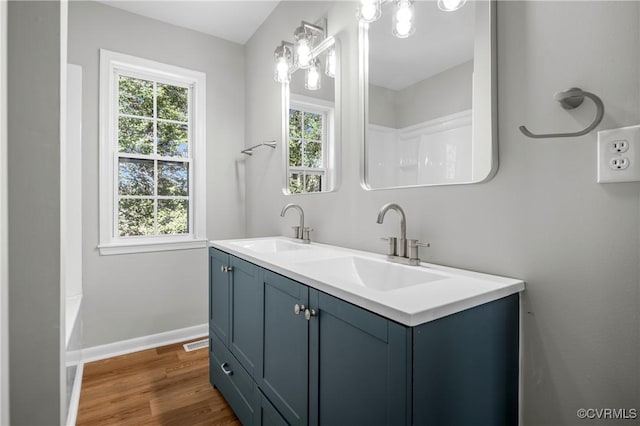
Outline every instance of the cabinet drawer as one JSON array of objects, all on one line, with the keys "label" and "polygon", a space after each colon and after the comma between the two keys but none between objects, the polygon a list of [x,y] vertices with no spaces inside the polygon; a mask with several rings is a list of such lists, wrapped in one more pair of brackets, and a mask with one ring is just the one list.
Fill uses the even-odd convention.
[{"label": "cabinet drawer", "polygon": [[216,335],[210,332],[210,380],[212,384],[218,388],[241,422],[246,425],[256,424],[260,398],[259,392],[257,386],[250,376],[244,369],[238,361]]},{"label": "cabinet drawer", "polygon": [[290,426],[284,418],[270,402],[266,396],[261,392],[259,391],[260,396],[259,419],[260,421],[259,426]]}]

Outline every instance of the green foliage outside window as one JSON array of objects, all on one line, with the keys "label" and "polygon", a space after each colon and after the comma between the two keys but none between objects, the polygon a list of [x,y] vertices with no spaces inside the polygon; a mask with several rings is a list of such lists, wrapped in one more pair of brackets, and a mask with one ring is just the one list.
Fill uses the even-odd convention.
[{"label": "green foliage outside window", "polygon": [[[292,108],[289,111],[289,189],[290,193],[320,192],[322,188],[323,165],[323,145],[324,115],[316,113]],[[317,172],[308,169],[318,169]]]},{"label": "green foliage outside window", "polygon": [[[189,232],[189,162],[177,160],[189,158],[189,92],[187,88],[124,76],[120,76],[118,82],[118,154],[118,234],[122,237],[132,236],[185,234]],[[172,157],[177,161],[166,161],[160,157]],[[146,158],[133,158],[128,155],[142,155]]]}]

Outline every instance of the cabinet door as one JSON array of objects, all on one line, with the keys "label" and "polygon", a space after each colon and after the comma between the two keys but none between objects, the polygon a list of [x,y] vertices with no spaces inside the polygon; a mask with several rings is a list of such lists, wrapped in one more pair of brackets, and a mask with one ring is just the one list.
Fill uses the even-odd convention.
[{"label": "cabinet door", "polygon": [[263,368],[257,384],[290,425],[306,425],[308,420],[308,325],[303,312],[296,314],[293,309],[296,304],[308,307],[308,288],[301,284],[271,272],[264,271],[263,287],[264,297],[264,335]]},{"label": "cabinet door", "polygon": [[241,363],[254,379],[262,361],[261,355],[262,341],[262,290],[261,283],[262,269],[254,265],[231,255],[231,284],[230,288],[231,296],[231,318],[229,338],[229,349]]},{"label": "cabinet door", "polygon": [[228,345],[229,341],[229,333],[230,311],[229,306],[230,298],[229,288],[230,282],[228,273],[224,271],[225,267],[229,266],[229,255],[213,248],[209,248],[209,329],[214,332],[223,343]]},{"label": "cabinet door", "polygon": [[310,424],[329,425],[343,424],[354,425],[409,425],[409,401],[411,365],[410,356],[411,334],[407,328],[363,309],[310,288],[310,302],[317,312],[310,324]]}]

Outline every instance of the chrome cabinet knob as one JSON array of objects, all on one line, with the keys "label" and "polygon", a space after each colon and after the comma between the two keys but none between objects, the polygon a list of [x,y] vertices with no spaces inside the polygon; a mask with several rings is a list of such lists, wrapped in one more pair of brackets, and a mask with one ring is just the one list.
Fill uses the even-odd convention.
[{"label": "chrome cabinet knob", "polygon": [[300,313],[305,311],[305,306],[300,304],[295,304],[294,307],[294,313],[297,315],[301,314]]},{"label": "chrome cabinet knob", "polygon": [[229,272],[233,271],[233,267],[229,266],[227,266],[223,265],[222,267],[221,265],[221,271],[224,272]]},{"label": "chrome cabinet knob", "polygon": [[310,320],[311,318],[317,315],[315,310],[313,309],[307,309],[303,312],[305,313],[305,318],[306,320]]}]

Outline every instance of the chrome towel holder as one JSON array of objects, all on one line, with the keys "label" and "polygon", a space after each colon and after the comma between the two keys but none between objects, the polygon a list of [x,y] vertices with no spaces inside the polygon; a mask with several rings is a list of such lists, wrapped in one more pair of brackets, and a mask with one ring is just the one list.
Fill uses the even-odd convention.
[{"label": "chrome towel holder", "polygon": [[265,141],[263,142],[245,149],[240,152],[242,153],[251,156],[253,155],[253,150],[261,146],[267,146],[275,149],[276,147],[276,141]]},{"label": "chrome towel holder", "polygon": [[597,127],[603,119],[604,113],[604,105],[601,99],[596,95],[578,88],[572,88],[565,91],[557,93],[554,97],[555,100],[559,102],[562,107],[567,110],[571,110],[580,106],[583,102],[585,97],[589,98],[595,103],[597,110],[595,119],[588,127],[581,131],[570,133],[540,134],[536,134],[531,132],[523,125],[519,127],[520,131],[526,136],[533,138],[550,138],[575,137],[585,135]]}]

